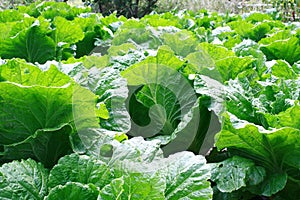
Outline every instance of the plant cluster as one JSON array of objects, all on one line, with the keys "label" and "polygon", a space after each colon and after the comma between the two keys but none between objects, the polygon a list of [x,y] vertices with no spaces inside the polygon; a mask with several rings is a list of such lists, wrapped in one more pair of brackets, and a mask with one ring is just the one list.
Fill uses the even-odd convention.
[{"label": "plant cluster", "polygon": [[[300,104],[300,30],[296,23],[285,24],[265,14],[254,13],[243,18],[238,15],[224,15],[203,10],[198,12],[182,11],[147,15],[140,19],[118,17],[115,13],[105,17],[86,8],[75,8],[63,3],[46,2],[0,12],[0,199],[38,199],[92,200],[189,199],[193,200],[226,199],[254,199],[263,198],[292,200],[299,196],[300,178]],[[207,144],[212,135],[210,124],[214,122],[222,125],[211,146]],[[209,152],[199,156],[207,147]]]}]

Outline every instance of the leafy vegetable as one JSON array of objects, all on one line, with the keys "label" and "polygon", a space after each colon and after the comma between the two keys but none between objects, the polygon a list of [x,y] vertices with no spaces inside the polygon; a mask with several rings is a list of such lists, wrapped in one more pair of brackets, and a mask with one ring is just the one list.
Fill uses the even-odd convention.
[{"label": "leafy vegetable", "polygon": [[[46,71],[42,71],[35,66],[27,64],[19,60],[12,60],[1,66],[1,72],[0,76],[2,81],[0,83],[1,108],[0,137],[3,148],[2,159],[36,158],[48,167],[53,166],[58,159],[71,151],[71,145],[69,139],[73,133],[85,127],[98,127],[98,122],[94,113],[78,117],[76,113],[88,108],[93,111],[95,106],[95,96],[87,90],[78,86],[66,75],[58,71],[56,67],[52,66]],[[76,97],[84,93],[87,101],[79,101]],[[80,107],[74,107],[78,103]]]},{"label": "leafy vegetable", "polygon": [[253,13],[243,16],[228,14],[211,13],[205,10],[197,11],[173,11],[160,14],[153,13],[140,19],[127,19],[114,13],[105,17],[98,13],[91,13],[90,8],[76,8],[64,3],[48,2],[37,2],[30,5],[0,12],[0,199],[108,199],[196,199],[259,199],[264,198],[293,200],[299,195],[300,179],[300,132],[299,105],[300,97],[299,32],[297,23],[285,23],[275,20],[267,14]]},{"label": "leafy vegetable", "polygon": [[62,186],[58,186],[51,190],[46,198],[48,200],[53,200],[61,198],[66,199],[72,200],[89,199],[97,199],[98,195],[98,193],[97,189],[92,186],[88,185],[84,185],[79,183],[75,183],[69,182],[66,185]]},{"label": "leafy vegetable", "polygon": [[42,30],[40,25],[41,21],[37,21],[30,26],[30,27],[23,30],[16,35],[16,37],[7,39],[2,41],[3,48],[2,46],[0,53],[1,57],[6,58],[11,58],[16,57],[23,58],[30,62],[38,62],[43,63],[54,58],[55,54],[55,44],[51,38]]},{"label": "leafy vegetable", "polygon": [[263,181],[265,174],[265,169],[261,167],[255,166],[254,162],[238,156],[233,157],[228,159],[215,165],[212,171],[212,175],[211,179],[217,183],[218,189],[222,192],[230,193],[243,187],[254,185],[256,185]]},{"label": "leafy vegetable", "polygon": [[10,163],[5,164],[0,167],[0,195],[1,199],[42,199],[47,195],[48,191],[47,185],[48,179],[48,172],[42,165],[35,162],[34,160],[28,159],[29,160],[18,162],[20,161],[14,161]]},{"label": "leafy vegetable", "polygon": [[296,170],[299,169],[299,163],[295,160],[299,154],[299,147],[297,144],[299,140],[300,134],[298,129],[289,128],[287,127],[270,131],[269,132],[261,130],[257,127],[244,121],[240,121],[232,116],[226,115],[225,122],[222,132],[218,133],[216,145],[220,149],[226,148],[234,154],[241,155],[254,161],[259,165],[264,167],[267,171],[267,175],[263,182],[257,187],[253,189],[256,193],[268,196],[276,193],[284,188],[287,181],[288,175],[296,179],[297,179],[297,174],[295,178],[294,175],[287,172],[292,169]]}]

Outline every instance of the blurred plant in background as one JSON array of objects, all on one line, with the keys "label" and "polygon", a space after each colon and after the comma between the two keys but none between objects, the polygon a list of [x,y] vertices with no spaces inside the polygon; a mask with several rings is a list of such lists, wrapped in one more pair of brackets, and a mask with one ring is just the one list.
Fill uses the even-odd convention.
[{"label": "blurred plant in background", "polygon": [[239,7],[243,1],[231,0],[162,0],[157,3],[158,12],[163,12],[175,9],[177,10],[181,10],[182,8],[195,11],[197,10],[204,9],[220,12],[226,13],[227,12],[232,13],[236,13],[239,8]]},{"label": "blurred plant in background", "polygon": [[7,9],[15,7],[17,5],[24,5],[29,4],[34,2],[34,0],[4,0],[0,1],[0,9]]},{"label": "blurred plant in background", "polygon": [[[123,15],[128,18],[133,17],[141,18],[145,15],[155,11],[159,13],[175,10],[188,10],[197,11],[203,9],[210,11],[214,11],[222,13],[239,13],[237,14],[248,13],[253,11],[264,12],[274,12],[274,15],[279,15],[278,19],[282,19],[284,21],[294,21],[299,20],[299,14],[300,0],[112,0],[54,0],[57,1],[63,1],[76,6],[90,6],[96,12],[100,12],[105,16],[117,11],[117,15]],[[14,8],[20,5],[26,5],[35,2],[41,2],[38,0],[2,0],[0,3],[0,9]],[[50,1],[52,0],[45,0]]]},{"label": "blurred plant in background", "polygon": [[273,8],[275,8],[280,14],[282,18],[282,20],[287,21],[294,21],[299,20],[300,8],[300,0],[263,0],[264,3],[272,4]]},{"label": "blurred plant in background", "polygon": [[115,11],[117,11],[118,15],[122,15],[129,18],[132,17],[140,18],[147,14],[151,13],[155,8],[158,1],[159,0],[113,0],[115,1],[107,0],[83,0],[84,4],[92,6],[93,10],[100,12],[104,15],[109,15]]}]

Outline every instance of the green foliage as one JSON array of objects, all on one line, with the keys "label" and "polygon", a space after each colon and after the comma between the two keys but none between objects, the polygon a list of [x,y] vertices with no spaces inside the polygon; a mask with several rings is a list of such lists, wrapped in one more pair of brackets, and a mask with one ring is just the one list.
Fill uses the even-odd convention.
[{"label": "green foliage", "polygon": [[120,17],[115,13],[105,17],[100,14],[90,13],[90,9],[72,7],[63,3],[46,2],[20,7],[16,10],[0,12],[0,114],[0,199],[173,199],[207,200],[212,199],[250,199],[264,197],[289,200],[299,196],[300,168],[300,139],[299,112],[300,90],[299,31],[295,23],[285,24],[264,14],[254,13],[248,16],[224,15],[203,10],[198,12],[184,11],[148,15],[140,19]]},{"label": "green foliage", "polygon": [[32,158],[27,160],[17,161],[10,162],[12,163],[5,164],[0,167],[0,195],[1,199],[43,199],[47,195],[48,191],[47,182],[48,184],[48,171],[40,163],[36,163]]},{"label": "green foliage", "polygon": [[[205,159],[201,156],[196,156],[188,152],[184,152],[176,154],[167,158],[161,158],[160,150],[151,147],[149,143],[140,138],[136,138],[123,144],[119,143],[114,143],[115,153],[122,152],[123,157],[117,154],[118,158],[113,164],[112,160],[108,161],[100,161],[107,158],[101,156],[97,158],[84,155],[71,154],[60,159],[57,165],[49,172],[41,165],[30,159],[26,160],[11,162],[0,167],[0,189],[2,198],[14,199],[18,198],[27,199],[56,199],[60,198],[69,199],[80,199],[84,198],[91,199],[139,199],[143,198],[156,199],[176,199],[180,198],[199,199],[211,199],[212,193],[208,180],[209,176],[209,169],[205,164]],[[144,150],[135,145],[146,144]],[[136,159],[138,155],[143,155],[141,160]],[[134,153],[134,157],[129,154]]]},{"label": "green foliage", "polygon": [[[73,92],[76,90],[85,94],[87,98],[95,99],[92,93],[76,84],[66,75],[58,71],[56,67],[52,66],[46,71],[41,71],[38,67],[28,64],[18,59],[14,59],[1,66],[0,76],[1,100],[1,116],[0,130],[1,145],[3,149],[0,159],[9,160],[18,159],[26,157],[34,158],[40,161],[48,167],[54,165],[60,156],[67,154],[71,151],[71,146],[69,138],[78,126],[75,129],[74,118],[75,116],[72,109],[72,104],[74,99]],[[90,119],[87,126],[97,126],[97,118],[91,114],[90,116],[86,115],[85,117]],[[86,107],[88,103],[82,102]]]},{"label": "green foliage", "polygon": [[[56,59],[57,60],[65,60],[75,55],[79,57],[89,54],[95,47],[95,43],[97,39],[101,40],[105,40],[111,37],[111,30],[109,29],[101,22],[100,15],[91,13],[89,18],[78,15],[91,11],[87,8],[78,8],[72,7],[65,3],[45,2],[43,3],[35,3],[27,7],[23,6],[19,7],[18,15],[16,16],[14,11],[7,11],[1,12],[0,22],[0,26],[7,27],[0,32],[0,39],[2,46],[0,53],[1,58],[15,58],[13,57],[23,58],[30,62],[44,63],[48,60]],[[20,16],[26,15],[25,14],[31,16],[24,18]],[[112,16],[109,20],[115,20]]]},{"label": "green foliage", "polygon": [[251,160],[236,156],[225,160],[213,166],[212,175],[211,179],[217,183],[218,190],[225,193],[229,193],[239,189],[246,186],[250,187],[261,183],[266,175],[264,168],[259,166],[255,166],[255,163]]},{"label": "green foliage", "polygon": [[[288,174],[288,171],[294,169],[296,171],[300,164],[294,162],[295,157],[299,151],[297,148],[297,142],[299,139],[299,130],[286,127],[281,129],[275,130],[271,132],[265,133],[253,125],[242,123],[244,122],[235,121],[230,116],[226,116],[224,129],[218,134],[216,144],[219,149],[226,147],[234,154],[240,155],[251,159],[259,165],[264,167],[266,170],[266,177],[256,186],[248,188],[249,190],[261,195],[270,196],[278,192],[284,188],[290,175],[292,179],[297,174]],[[250,175],[254,177],[254,174]]]}]

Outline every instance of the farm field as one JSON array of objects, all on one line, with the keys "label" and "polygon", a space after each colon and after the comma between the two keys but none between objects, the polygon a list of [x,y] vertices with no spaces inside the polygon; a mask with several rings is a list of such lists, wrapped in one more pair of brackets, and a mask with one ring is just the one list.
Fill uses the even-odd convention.
[{"label": "farm field", "polygon": [[60,199],[69,200],[165,200],[233,200],[246,199],[295,200],[300,194],[300,31],[298,22],[283,23],[266,14],[254,13],[241,15],[214,13],[204,10],[196,11],[174,11],[147,15],[140,19],[128,18],[114,14],[104,17],[98,13],[92,13],[89,8],[76,8],[64,3],[46,2],[0,11],[0,200],[56,200]]}]

